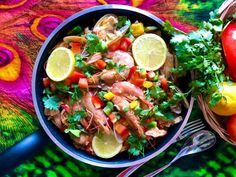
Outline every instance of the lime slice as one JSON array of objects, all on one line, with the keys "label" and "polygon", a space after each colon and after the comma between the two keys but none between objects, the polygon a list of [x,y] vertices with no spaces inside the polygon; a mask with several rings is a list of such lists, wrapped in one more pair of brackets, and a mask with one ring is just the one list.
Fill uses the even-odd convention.
[{"label": "lime slice", "polygon": [[155,34],[149,33],[150,34],[145,34],[138,37],[134,42],[132,46],[132,50],[133,56],[135,60],[136,64],[147,70],[156,70],[160,68],[165,62],[167,53],[167,47],[165,41],[159,36]]},{"label": "lime slice", "polygon": [[65,79],[71,74],[74,69],[75,62],[75,58],[73,53],[71,50],[64,47],[60,47],[53,50],[48,59],[46,68],[46,72],[49,78],[54,81],[61,81]]},{"label": "lime slice", "polygon": [[96,155],[102,158],[109,159],[107,158],[111,158],[118,154],[122,148],[122,143],[119,143],[116,139],[113,133],[109,134],[101,134],[101,133],[99,134],[94,136],[92,142],[92,147]]}]

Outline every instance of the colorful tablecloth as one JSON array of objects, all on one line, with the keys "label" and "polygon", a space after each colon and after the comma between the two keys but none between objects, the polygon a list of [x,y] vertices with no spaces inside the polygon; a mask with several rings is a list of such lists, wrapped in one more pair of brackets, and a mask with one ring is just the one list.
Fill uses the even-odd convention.
[{"label": "colorful tablecloth", "polygon": [[[123,4],[137,7],[149,11],[163,20],[169,20],[175,27],[187,32],[196,29],[200,22],[209,18],[209,12],[218,8],[224,0],[121,0],[42,0],[0,0],[0,153],[5,151],[5,150],[35,131],[40,127],[34,111],[31,95],[31,77],[33,65],[38,51],[43,42],[55,27],[65,19],[74,13],[89,7],[105,4]],[[36,176],[40,175],[45,176],[104,176],[103,169],[89,166],[71,158],[61,151],[54,145],[50,145],[40,154],[27,162],[12,170],[9,176]],[[236,176],[236,151],[234,147],[221,141],[211,153],[203,153],[180,161],[170,168],[160,175],[167,176],[215,176],[219,177],[230,176]],[[181,147],[181,143],[179,143],[148,163],[134,175],[141,176],[155,168],[159,167],[176,154],[177,150]],[[113,176],[121,170],[107,170],[107,176]],[[195,105],[195,112],[201,113]],[[192,117],[196,116],[193,112]]]}]

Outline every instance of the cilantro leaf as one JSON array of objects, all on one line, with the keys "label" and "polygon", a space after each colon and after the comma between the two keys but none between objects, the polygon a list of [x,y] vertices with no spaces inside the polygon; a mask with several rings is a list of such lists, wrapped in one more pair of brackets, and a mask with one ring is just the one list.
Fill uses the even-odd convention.
[{"label": "cilantro leaf", "polygon": [[60,106],[61,99],[55,96],[45,96],[44,98],[43,96],[43,101],[45,108],[47,108],[51,110],[58,110],[59,108],[59,104]]},{"label": "cilantro leaf", "polygon": [[87,112],[84,110],[86,109],[83,109],[76,111],[73,115],[69,115],[67,118],[67,119],[70,123],[75,122],[81,121],[80,120],[81,118],[85,118],[87,116]]},{"label": "cilantro leaf", "polygon": [[70,89],[68,86],[61,82],[57,82],[59,83],[56,83],[56,87],[58,91],[63,92],[68,92]]},{"label": "cilantro leaf", "polygon": [[74,90],[71,94],[72,101],[74,102],[81,98],[83,95],[83,93],[79,88],[77,84],[74,84],[72,87]]},{"label": "cilantro leaf", "polygon": [[128,142],[130,146],[130,148],[128,150],[129,153],[134,156],[137,156],[141,154],[144,155],[144,151],[145,145],[147,142],[145,135],[143,135],[139,138],[133,135],[130,135],[128,138]]},{"label": "cilantro leaf", "polygon": [[97,52],[104,52],[107,50],[107,46],[106,43],[105,43],[99,39],[99,37],[97,35],[90,33],[86,35],[87,43],[86,51],[90,54],[93,54]]},{"label": "cilantro leaf", "polygon": [[129,25],[130,26],[131,25],[131,21],[126,17],[128,16],[118,16],[118,21],[117,28],[122,28],[124,26]]}]

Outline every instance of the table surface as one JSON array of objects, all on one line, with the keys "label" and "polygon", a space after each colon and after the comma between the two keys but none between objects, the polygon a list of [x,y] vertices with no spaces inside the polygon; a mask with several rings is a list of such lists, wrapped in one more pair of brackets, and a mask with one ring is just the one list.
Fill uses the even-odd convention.
[{"label": "table surface", "polygon": [[[75,13],[83,9],[98,5],[105,1],[87,0],[46,0],[42,1],[38,0],[14,0],[10,1],[4,0],[0,2],[0,89],[0,153],[3,153],[20,141],[40,128],[37,118],[34,111],[31,95],[31,77],[33,65],[38,51],[43,42],[53,29],[66,18]],[[175,27],[187,32],[194,30],[199,26],[200,22],[209,18],[209,12],[218,8],[222,4],[223,0],[156,0],[107,0],[106,2],[110,4],[124,4],[134,6],[149,11],[163,20],[169,20]],[[236,176],[236,148],[218,138],[216,146],[210,150],[199,154],[183,158],[159,175],[162,176],[184,176],[189,177],[194,176],[204,176],[208,177],[215,176],[219,177],[230,176]],[[68,177],[73,176],[103,176],[104,169],[91,166],[75,160],[70,157],[57,148],[54,144],[50,144],[38,154],[28,160],[9,172],[8,176],[64,176]],[[173,145],[160,155],[149,162],[137,171],[133,176],[141,176],[165,164],[173,158],[184,143],[180,142]],[[199,117],[204,118],[196,104],[191,115],[191,120]],[[120,172],[120,169],[106,170],[106,176],[114,176]]]}]

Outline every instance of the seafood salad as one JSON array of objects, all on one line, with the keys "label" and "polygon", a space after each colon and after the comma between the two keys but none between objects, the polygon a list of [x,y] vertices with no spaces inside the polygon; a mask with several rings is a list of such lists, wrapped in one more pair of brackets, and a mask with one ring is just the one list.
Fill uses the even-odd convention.
[{"label": "seafood salad", "polygon": [[42,80],[44,87],[43,96],[44,113],[53,124],[63,133],[68,134],[72,141],[75,147],[102,158],[111,158],[122,152],[126,151],[133,156],[144,155],[145,149],[154,148],[160,139],[168,133],[168,128],[182,120],[181,114],[183,106],[187,108],[188,103],[184,95],[176,85],[177,76],[170,72],[177,64],[174,55],[170,52],[157,27],[153,26],[147,26],[143,23],[138,21],[132,22],[125,16],[117,16],[113,14],[106,14],[98,20],[93,28],[77,26],[72,29],[68,33],[55,47],[50,54],[45,64],[46,75]]}]

